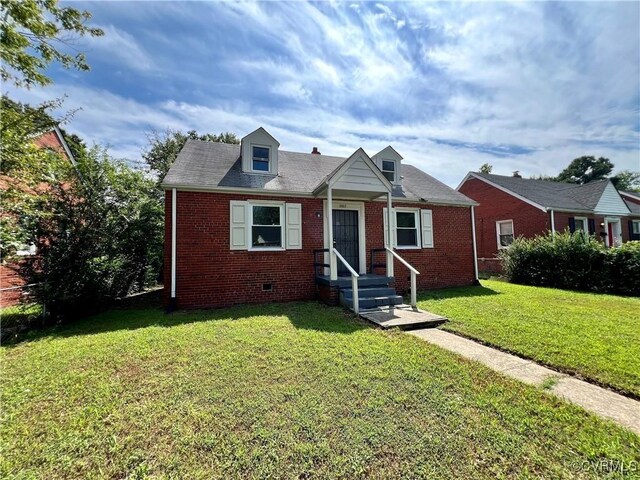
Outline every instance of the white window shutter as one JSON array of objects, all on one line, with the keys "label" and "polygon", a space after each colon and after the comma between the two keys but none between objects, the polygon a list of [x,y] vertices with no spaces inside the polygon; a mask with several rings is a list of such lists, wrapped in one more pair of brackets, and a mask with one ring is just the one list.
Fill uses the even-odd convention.
[{"label": "white window shutter", "polygon": [[302,249],[302,214],[301,210],[302,208],[301,204],[293,203],[286,203],[286,249]]},{"label": "white window shutter", "polygon": [[422,241],[422,248],[434,248],[433,229],[432,211],[427,209],[421,209],[421,219]]},{"label": "white window shutter", "polygon": [[[388,235],[388,210],[385,206],[383,209],[383,218],[384,240],[384,246],[387,247],[389,246]],[[396,224],[395,209],[392,209],[393,214],[392,219],[393,246],[394,249],[397,244]]]},{"label": "white window shutter", "polygon": [[243,201],[230,201],[230,250],[248,250],[248,210],[249,206],[247,202]]}]

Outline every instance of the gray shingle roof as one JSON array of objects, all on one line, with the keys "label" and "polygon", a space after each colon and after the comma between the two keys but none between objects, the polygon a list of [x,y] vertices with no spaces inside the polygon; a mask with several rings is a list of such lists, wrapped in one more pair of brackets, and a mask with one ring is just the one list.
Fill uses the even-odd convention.
[{"label": "gray shingle roof", "polygon": [[640,216],[640,204],[634,203],[628,200],[623,198],[627,206],[631,212],[633,216]]},{"label": "gray shingle roof", "polygon": [[489,174],[474,172],[474,176],[483,178],[544,207],[580,211],[590,211],[595,209],[609,181],[605,180],[596,181],[581,185],[539,180]]},{"label": "gray shingle roof", "polygon": [[[279,171],[277,176],[243,173],[240,156],[240,145],[236,145],[195,140],[188,140],[163,181],[163,187],[168,188],[174,187],[200,189],[252,188],[270,191],[309,194],[331,173],[339,167],[347,158],[294,152],[278,150],[278,165]],[[474,205],[474,201],[413,166],[402,163],[402,185],[394,187],[393,197],[410,201],[424,200],[431,203]]]}]

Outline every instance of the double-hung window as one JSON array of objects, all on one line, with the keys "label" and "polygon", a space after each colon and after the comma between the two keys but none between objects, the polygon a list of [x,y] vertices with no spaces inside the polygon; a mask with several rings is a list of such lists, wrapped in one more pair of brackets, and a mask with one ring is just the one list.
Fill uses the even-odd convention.
[{"label": "double-hung window", "polygon": [[269,159],[270,150],[269,147],[253,146],[252,149],[252,170],[259,172],[269,172],[270,168]]},{"label": "double-hung window", "polygon": [[514,237],[513,220],[508,220],[506,221],[500,221],[496,222],[497,235],[498,239],[498,248],[500,249],[507,248],[513,241]]},{"label": "double-hung window", "polygon": [[419,210],[407,211],[396,210],[396,239],[398,248],[416,247],[420,247],[419,240],[419,219],[418,214]]},{"label": "double-hung window", "polygon": [[385,177],[393,184],[396,180],[396,162],[392,160],[382,160],[382,172]]},{"label": "double-hung window", "polygon": [[574,221],[575,223],[575,231],[581,231],[587,233],[588,233],[588,222],[586,217],[575,217]]},{"label": "double-hung window", "polygon": [[635,235],[640,235],[640,220],[632,220],[632,233],[635,237]]},{"label": "double-hung window", "polygon": [[251,225],[251,248],[283,248],[283,205],[254,205],[251,206],[252,210]]}]

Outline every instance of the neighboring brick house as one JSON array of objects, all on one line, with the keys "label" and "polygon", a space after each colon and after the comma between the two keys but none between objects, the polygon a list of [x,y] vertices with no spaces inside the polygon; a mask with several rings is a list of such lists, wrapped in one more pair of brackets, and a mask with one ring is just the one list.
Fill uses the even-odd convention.
[{"label": "neighboring brick house", "polygon": [[624,191],[619,190],[619,192],[630,211],[630,218],[628,222],[628,226],[629,238],[632,240],[640,240],[640,192]]},{"label": "neighboring brick house", "polygon": [[[24,279],[20,276],[20,270],[22,262],[27,261],[36,254],[35,245],[25,245],[18,249],[17,254],[18,260],[0,263],[0,308],[16,305],[27,292]],[[39,136],[33,140],[34,144],[41,148],[49,149],[60,155],[75,165],[75,160],[69,147],[65,140],[61,131],[56,125],[54,129]],[[0,177],[0,188],[5,189],[8,185],[16,180],[4,175]],[[33,195],[38,195],[34,190]]]},{"label": "neighboring brick house", "polygon": [[[162,183],[166,191],[165,300],[168,306],[182,308],[224,307],[233,304],[320,298],[330,303],[342,300],[352,308],[394,304],[401,302],[394,289],[404,291],[410,288],[410,270],[394,255],[398,255],[421,273],[416,278],[417,289],[472,285],[476,281],[472,221],[473,201],[407,163],[389,146],[370,158],[361,147],[348,158],[321,155],[315,147],[310,154],[282,151],[278,142],[261,127],[243,138],[240,145],[188,140]],[[353,278],[346,263],[358,274],[357,303],[351,288]],[[392,239],[393,249],[385,250],[388,238]]]},{"label": "neighboring brick house", "polygon": [[487,273],[499,273],[502,268],[497,256],[500,249],[508,247],[513,239],[520,236],[529,238],[552,231],[557,232],[583,230],[602,239],[607,246],[615,246],[632,239],[631,233],[640,226],[636,223],[640,216],[633,213],[609,179],[580,185],[522,178],[516,172],[513,177],[473,172],[469,172],[457,188],[459,192],[476,201],[480,205],[475,209],[479,271]]}]

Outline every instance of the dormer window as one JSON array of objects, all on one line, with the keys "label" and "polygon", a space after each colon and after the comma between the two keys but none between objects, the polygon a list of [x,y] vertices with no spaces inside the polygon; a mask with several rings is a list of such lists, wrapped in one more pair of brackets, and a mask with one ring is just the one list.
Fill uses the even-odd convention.
[{"label": "dormer window", "polygon": [[385,177],[392,183],[396,183],[396,162],[392,160],[382,160],[382,172]]},{"label": "dormer window", "polygon": [[242,171],[245,173],[251,173],[265,175],[278,175],[278,158],[279,142],[274,138],[263,128],[259,128],[242,138],[241,143],[241,153]]},{"label": "dormer window", "polygon": [[270,172],[269,155],[270,151],[269,147],[256,146],[252,146],[252,170],[262,172]]}]

